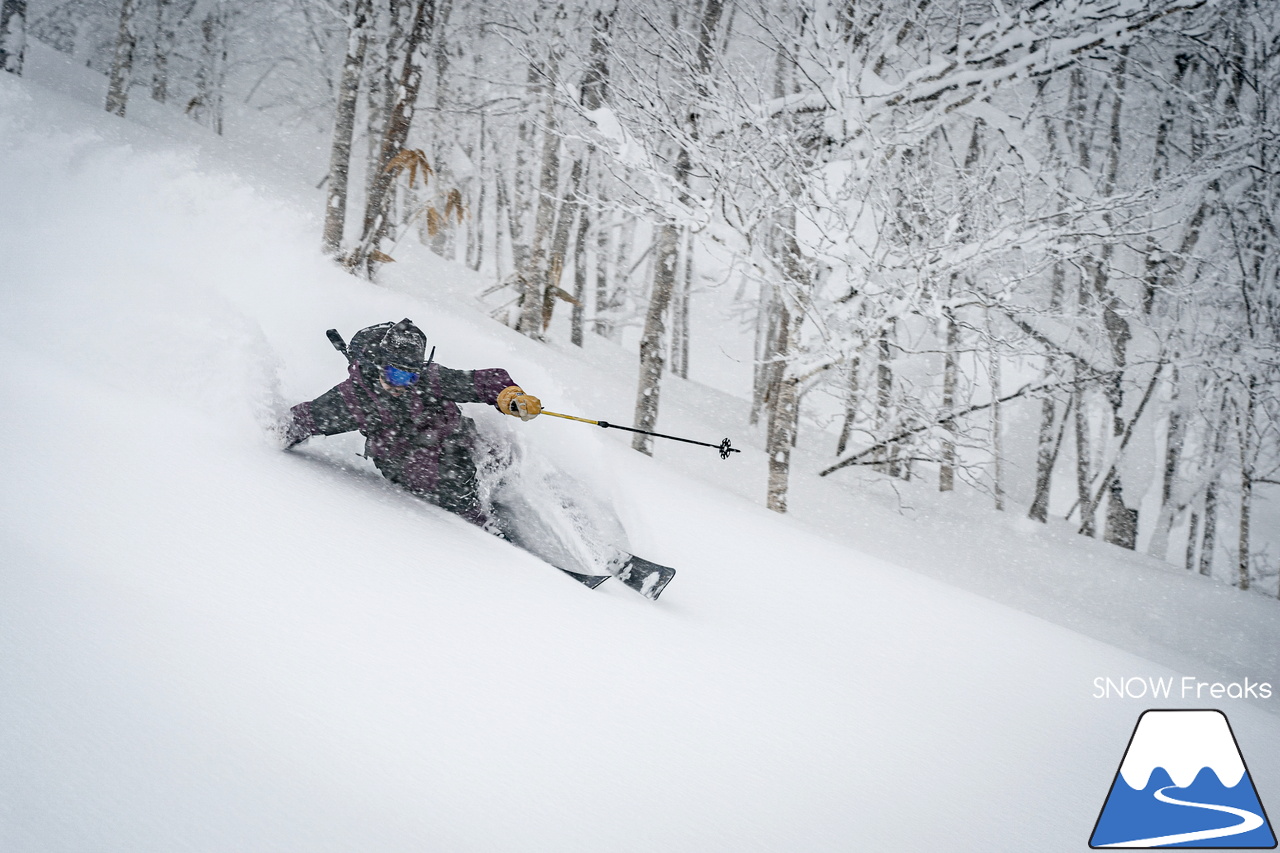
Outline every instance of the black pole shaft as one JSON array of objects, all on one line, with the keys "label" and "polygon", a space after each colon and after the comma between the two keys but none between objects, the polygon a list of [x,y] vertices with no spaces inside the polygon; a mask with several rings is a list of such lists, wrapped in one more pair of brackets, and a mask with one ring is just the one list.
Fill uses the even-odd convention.
[{"label": "black pole shaft", "polygon": [[730,439],[726,437],[718,445],[677,436],[669,435],[627,426],[614,425],[602,420],[595,420],[551,411],[543,409],[542,414],[595,425],[606,429],[611,427],[630,432],[673,440],[700,446],[712,447],[718,450],[722,459],[727,459],[731,453],[740,452],[740,450],[731,446]]},{"label": "black pole shaft", "polygon": [[[605,421],[599,421],[597,424],[603,428],[614,428],[657,437],[684,442],[696,445],[718,448],[722,445],[713,444],[675,436],[623,426],[611,424]],[[737,452],[735,448],[732,452]]]}]

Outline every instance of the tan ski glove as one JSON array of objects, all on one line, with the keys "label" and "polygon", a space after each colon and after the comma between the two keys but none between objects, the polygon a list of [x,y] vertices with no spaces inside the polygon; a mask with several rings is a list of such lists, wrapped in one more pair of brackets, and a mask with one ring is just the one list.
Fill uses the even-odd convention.
[{"label": "tan ski glove", "polygon": [[497,397],[496,405],[497,409],[505,414],[519,417],[524,421],[530,420],[538,415],[541,411],[541,404],[539,398],[525,393],[520,387],[512,385],[502,390]]}]

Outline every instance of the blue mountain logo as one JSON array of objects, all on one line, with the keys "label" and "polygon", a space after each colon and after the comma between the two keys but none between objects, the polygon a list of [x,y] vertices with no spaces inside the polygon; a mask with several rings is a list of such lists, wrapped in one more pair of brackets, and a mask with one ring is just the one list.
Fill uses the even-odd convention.
[{"label": "blue mountain logo", "polygon": [[1226,717],[1218,710],[1148,710],[1140,716],[1090,839],[1090,848],[1202,848],[1273,849],[1278,844]]}]

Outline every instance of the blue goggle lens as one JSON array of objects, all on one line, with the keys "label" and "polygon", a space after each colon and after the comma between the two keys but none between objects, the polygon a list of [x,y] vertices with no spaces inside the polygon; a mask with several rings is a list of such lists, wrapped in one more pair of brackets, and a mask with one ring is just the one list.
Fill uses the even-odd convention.
[{"label": "blue goggle lens", "polygon": [[407,371],[393,366],[388,365],[383,368],[383,374],[386,381],[389,385],[396,387],[404,387],[413,385],[418,381],[420,374],[416,372]]}]

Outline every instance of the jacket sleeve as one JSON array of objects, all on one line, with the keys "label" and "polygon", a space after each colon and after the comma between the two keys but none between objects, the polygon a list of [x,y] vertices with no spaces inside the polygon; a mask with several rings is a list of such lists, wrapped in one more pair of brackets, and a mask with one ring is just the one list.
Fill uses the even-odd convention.
[{"label": "jacket sleeve", "polygon": [[483,403],[491,405],[496,404],[498,394],[505,388],[516,384],[505,369],[498,368],[471,370],[456,370],[440,366],[438,370],[440,387],[438,393],[444,399],[462,403]]},{"label": "jacket sleeve", "polygon": [[326,392],[314,400],[296,405],[291,409],[292,421],[289,428],[288,435],[291,446],[310,436],[317,435],[331,435],[356,430],[359,425],[358,418],[348,405],[347,398],[354,395],[343,393],[345,386],[351,384],[350,379]]}]

